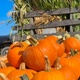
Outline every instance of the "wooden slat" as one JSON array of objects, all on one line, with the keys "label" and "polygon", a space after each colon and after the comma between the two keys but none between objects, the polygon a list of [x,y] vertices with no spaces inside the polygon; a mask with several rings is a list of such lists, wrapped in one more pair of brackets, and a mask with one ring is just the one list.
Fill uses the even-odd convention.
[{"label": "wooden slat", "polygon": [[[32,35],[34,38],[39,39],[44,38],[44,36],[56,35],[57,36],[61,35],[64,36],[65,32],[61,33],[57,33],[47,34],[40,34]],[[76,34],[80,34],[80,31],[76,32],[69,32],[70,35],[73,36]]]},{"label": "wooden slat", "polygon": [[56,10],[50,11],[35,11],[29,12],[26,14],[26,18],[34,17],[39,16],[40,16],[44,13],[46,13],[52,15],[56,15],[67,14],[76,13],[80,12],[80,7],[76,7],[78,8],[70,8],[72,9],[68,8],[60,8]]},{"label": "wooden slat", "polygon": [[[45,25],[41,25],[36,28],[36,27],[32,25],[34,24],[29,24],[24,26],[24,30],[28,30],[37,29],[44,28],[42,29],[47,28],[51,28],[61,26],[66,26],[73,25],[71,26],[75,25],[79,25],[80,24],[80,20],[78,19],[72,19],[70,20],[71,19],[67,20],[59,21],[54,21],[49,23]],[[21,27],[19,27],[18,30],[21,30]],[[13,30],[16,30],[16,28],[15,26]]]},{"label": "wooden slat", "polygon": [[[60,35],[64,36],[65,33],[54,33],[50,34],[40,34],[30,35],[37,39],[40,39],[45,37],[43,36],[55,35],[57,36]],[[20,41],[21,37],[19,35],[15,35],[15,41]],[[80,31],[76,32],[69,32],[70,35],[73,36],[76,34],[80,34]],[[27,35],[24,35],[23,38],[23,40],[26,40]]]}]

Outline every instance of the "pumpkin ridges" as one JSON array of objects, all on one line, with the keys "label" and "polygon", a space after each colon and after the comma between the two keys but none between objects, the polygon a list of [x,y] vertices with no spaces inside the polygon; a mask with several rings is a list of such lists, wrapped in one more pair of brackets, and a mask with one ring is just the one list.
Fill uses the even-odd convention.
[{"label": "pumpkin ridges", "polygon": [[[51,44],[52,42],[53,48],[55,48],[57,51],[58,57],[61,57],[63,54],[65,50],[65,47],[63,43],[63,40],[59,39],[57,38],[59,37],[53,36],[49,36],[44,39],[46,39],[50,41]],[[60,41],[61,41],[61,42],[60,43]]]},{"label": "pumpkin ridges", "polygon": [[80,61],[78,60],[74,57],[69,57],[67,58],[62,58],[60,59],[60,63],[63,67],[65,65],[66,67],[66,65],[70,67],[71,67],[75,74],[78,80],[80,73],[80,67],[79,69],[80,63],[79,65]]},{"label": "pumpkin ridges", "polygon": [[76,76],[72,69],[68,66],[64,66],[59,69],[62,73],[63,71],[63,73],[66,78],[66,80],[77,80]]},{"label": "pumpkin ridges", "polygon": [[41,71],[34,75],[35,76],[31,79],[34,80],[43,80],[41,79],[46,80],[60,80],[58,79],[63,80],[65,80],[65,77],[64,77],[62,72],[53,68],[51,68],[49,60],[47,56],[45,56],[45,63],[46,61],[45,66],[45,71]]},{"label": "pumpkin ridges", "polygon": [[[13,80],[14,79],[14,80],[20,80],[20,78],[19,77],[25,74],[29,77],[29,79],[32,79],[32,78],[37,72],[33,70],[30,69],[26,69],[26,66],[24,62],[23,62],[20,64],[20,69],[17,69],[8,74],[8,77],[10,80]],[[32,72],[34,72],[32,73]],[[34,74],[33,74],[34,73]]]},{"label": "pumpkin ridges", "polygon": [[63,43],[64,43],[65,47],[65,51],[66,53],[70,52],[70,49],[74,49],[75,51],[75,49],[79,51],[80,51],[80,41],[77,39],[73,37],[68,37],[70,38],[65,39]]},{"label": "pumpkin ridges", "polygon": [[16,43],[12,43],[14,44],[10,45],[10,47],[8,51],[7,58],[10,64],[15,67],[18,68],[19,68],[20,63],[23,61],[22,52],[23,54],[24,49],[28,46],[30,46],[28,44],[24,42],[19,42],[21,43],[18,42]]},{"label": "pumpkin ridges", "polygon": [[[27,66],[32,69],[37,70],[37,71],[44,70],[45,63],[44,58],[45,54],[46,55],[50,58],[49,59],[52,66],[57,57],[57,54],[56,49],[54,49],[53,50],[52,45],[48,40],[44,39],[38,40],[39,42],[39,44],[38,45],[30,46],[26,48],[23,54],[23,59]],[[36,45],[36,42],[35,43]],[[36,57],[36,55],[37,55],[37,56]],[[36,59],[37,59],[37,60],[36,61]],[[28,61],[29,61],[29,62],[28,63]]]}]

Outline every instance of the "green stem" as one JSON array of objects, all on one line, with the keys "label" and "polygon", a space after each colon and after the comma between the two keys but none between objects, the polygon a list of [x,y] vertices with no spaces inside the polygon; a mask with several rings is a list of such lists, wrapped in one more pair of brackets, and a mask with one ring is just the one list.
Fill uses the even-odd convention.
[{"label": "green stem", "polygon": [[20,79],[23,80],[29,80],[28,76],[25,74],[22,76],[20,76]]},{"label": "green stem", "polygon": [[75,54],[73,49],[70,49],[71,55],[74,56]]},{"label": "green stem", "polygon": [[60,44],[64,41],[62,37],[61,39],[59,39],[58,38],[57,43]]}]

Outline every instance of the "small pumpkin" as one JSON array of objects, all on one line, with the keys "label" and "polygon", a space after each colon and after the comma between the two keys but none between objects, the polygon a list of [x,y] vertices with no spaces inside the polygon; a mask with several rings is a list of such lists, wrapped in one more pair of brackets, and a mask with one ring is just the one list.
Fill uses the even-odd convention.
[{"label": "small pumpkin", "polygon": [[12,66],[8,66],[8,68],[3,61],[0,61],[0,72],[5,74],[6,75],[7,75],[12,71],[16,69],[16,68]]},{"label": "small pumpkin", "polygon": [[37,72],[33,70],[29,69],[26,69],[26,66],[24,62],[23,61],[20,65],[19,69],[17,69],[8,74],[8,76],[7,76],[9,80],[21,80],[20,77],[21,76],[25,74],[29,77],[30,80],[33,78],[33,77]]},{"label": "small pumpkin", "polygon": [[74,37],[70,37],[64,40],[65,50],[66,53],[69,53],[71,49],[80,51],[80,41]]},{"label": "small pumpkin", "polygon": [[79,65],[80,61],[80,60],[79,60],[74,56],[70,56],[68,57],[64,57],[60,59],[60,62],[61,66],[69,66],[74,72],[77,78],[78,79],[80,75],[80,66],[79,68],[80,64]]},{"label": "small pumpkin", "polygon": [[24,42],[18,42],[16,43],[11,44],[7,54],[7,58],[10,64],[15,67],[18,68],[19,68],[19,66],[23,61],[22,55],[24,50],[26,50],[24,49],[30,45]]}]

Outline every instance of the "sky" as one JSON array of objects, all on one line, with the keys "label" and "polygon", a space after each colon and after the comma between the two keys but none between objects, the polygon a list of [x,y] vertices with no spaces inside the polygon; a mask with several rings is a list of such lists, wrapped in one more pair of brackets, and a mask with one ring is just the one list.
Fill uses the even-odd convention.
[{"label": "sky", "polygon": [[[0,36],[9,35],[11,31],[11,27],[14,26],[14,23],[7,24],[6,20],[10,20],[12,18],[6,14],[8,13],[8,12],[12,10],[13,6],[13,2],[10,0],[0,0]],[[2,21],[4,21],[4,24],[2,24]]]}]

